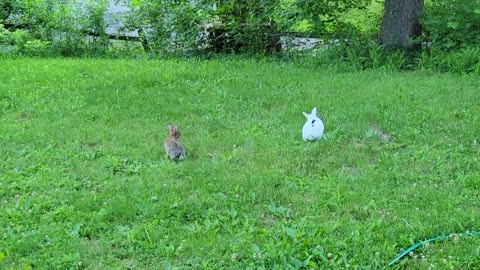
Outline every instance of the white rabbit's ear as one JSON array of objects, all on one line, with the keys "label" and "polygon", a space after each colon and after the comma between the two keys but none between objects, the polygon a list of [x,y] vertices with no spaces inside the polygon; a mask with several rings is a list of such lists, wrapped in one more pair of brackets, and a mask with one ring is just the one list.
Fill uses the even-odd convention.
[{"label": "white rabbit's ear", "polygon": [[317,109],[315,106],[312,110],[311,115],[314,117],[318,116],[317,115]]},{"label": "white rabbit's ear", "polygon": [[302,112],[304,116],[305,116],[308,120],[310,115],[304,112]]}]

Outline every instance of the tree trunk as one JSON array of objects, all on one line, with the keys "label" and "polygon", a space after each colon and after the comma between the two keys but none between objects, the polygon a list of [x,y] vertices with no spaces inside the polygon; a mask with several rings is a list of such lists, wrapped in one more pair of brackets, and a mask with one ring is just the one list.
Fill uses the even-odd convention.
[{"label": "tree trunk", "polygon": [[421,35],[421,26],[419,22],[419,18],[420,14],[423,10],[424,2],[423,0],[385,0],[384,12],[380,35],[380,43],[388,47],[394,47],[406,49],[415,49],[420,48],[420,43],[413,41],[417,37]]}]

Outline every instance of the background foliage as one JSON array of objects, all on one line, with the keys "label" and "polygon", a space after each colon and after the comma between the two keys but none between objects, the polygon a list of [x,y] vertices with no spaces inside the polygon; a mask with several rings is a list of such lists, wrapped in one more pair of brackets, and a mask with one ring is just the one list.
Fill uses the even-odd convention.
[{"label": "background foliage", "polygon": [[0,23],[4,25],[0,29],[0,42],[2,46],[0,53],[14,53],[22,55],[57,55],[68,56],[93,55],[106,52],[109,44],[105,32],[106,25],[103,16],[107,6],[107,0],[96,1],[90,0],[80,2],[73,0],[60,1],[46,0],[2,0],[0,6],[5,7],[0,15]]},{"label": "background foliage", "polygon": [[480,0],[467,0],[445,1],[435,0],[430,2],[425,10],[425,14],[423,18],[423,23],[425,34],[425,38],[433,48],[444,50],[454,50],[474,46],[478,46],[480,43],[480,18]]},{"label": "background foliage", "polygon": [[[148,54],[166,56],[209,56],[220,53],[225,54],[235,53],[263,55],[274,53],[284,59],[292,59],[325,65],[341,65],[356,69],[383,68],[404,70],[423,69],[469,73],[478,73],[480,56],[478,47],[480,35],[477,30],[480,26],[480,0],[440,1],[427,1],[422,20],[423,30],[423,50],[416,54],[406,54],[401,51],[387,51],[376,42],[383,11],[383,2],[367,0],[318,1],[308,0],[221,1],[207,0],[192,1],[184,0],[124,0],[114,1],[128,6],[132,9],[128,15],[115,18],[123,25],[119,30],[140,31],[140,41],[134,38],[124,42],[117,42],[110,39],[117,34],[104,31],[112,22],[105,19],[105,12],[109,3],[105,0],[100,1],[86,0],[81,2],[73,0],[58,1],[48,0],[0,0],[0,55],[63,56],[135,56]],[[300,51],[295,47],[288,46],[290,41],[299,37],[317,37],[319,42],[313,49]],[[280,43],[283,47],[281,54],[278,50]]]}]

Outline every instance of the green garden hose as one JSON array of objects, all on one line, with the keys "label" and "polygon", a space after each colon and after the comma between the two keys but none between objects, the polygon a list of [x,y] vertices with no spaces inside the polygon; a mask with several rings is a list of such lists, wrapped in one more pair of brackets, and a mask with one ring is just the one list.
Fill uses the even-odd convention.
[{"label": "green garden hose", "polygon": [[439,236],[428,239],[425,240],[414,244],[403,251],[397,255],[394,259],[390,261],[389,266],[392,266],[405,256],[415,249],[432,242],[440,240],[445,240],[453,236],[465,236],[480,235],[480,231],[475,231],[471,232],[467,231],[467,232],[459,234],[452,234]]}]

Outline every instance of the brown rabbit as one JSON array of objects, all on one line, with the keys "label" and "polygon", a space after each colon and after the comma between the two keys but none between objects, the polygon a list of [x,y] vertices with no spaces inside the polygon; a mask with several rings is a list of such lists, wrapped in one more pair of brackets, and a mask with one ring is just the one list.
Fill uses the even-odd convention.
[{"label": "brown rabbit", "polygon": [[166,139],[164,143],[164,148],[167,155],[171,160],[176,160],[174,161],[183,160],[186,156],[186,152],[184,147],[178,141],[179,138],[181,134],[180,131],[178,131],[177,127],[174,127],[170,124],[168,124],[169,135]]}]

